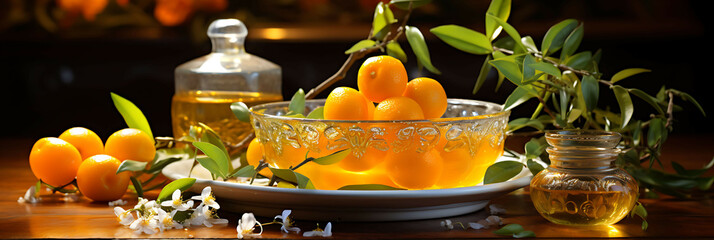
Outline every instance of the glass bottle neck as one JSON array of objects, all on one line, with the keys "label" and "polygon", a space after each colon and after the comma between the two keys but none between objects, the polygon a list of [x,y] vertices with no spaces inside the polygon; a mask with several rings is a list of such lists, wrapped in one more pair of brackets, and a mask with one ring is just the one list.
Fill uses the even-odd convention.
[{"label": "glass bottle neck", "polygon": [[245,53],[244,44],[244,39],[246,38],[242,38],[235,36],[230,37],[211,37],[212,47],[212,53],[236,54],[241,54]]},{"label": "glass bottle neck", "polygon": [[549,153],[549,157],[551,161],[550,167],[558,169],[577,170],[593,170],[598,171],[611,170],[616,168],[615,161],[621,149],[611,148],[558,148],[550,146],[545,150]]}]

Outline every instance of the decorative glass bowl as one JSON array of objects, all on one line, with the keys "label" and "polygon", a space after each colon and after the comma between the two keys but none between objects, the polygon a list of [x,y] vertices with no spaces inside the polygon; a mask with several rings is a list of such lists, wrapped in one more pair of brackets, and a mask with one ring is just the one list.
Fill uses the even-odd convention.
[{"label": "decorative glass bowl", "polygon": [[[256,105],[251,108],[251,122],[258,140],[263,144],[265,161],[274,168],[288,168],[296,166],[308,157],[318,158],[345,149],[351,149],[350,154],[338,163],[330,165],[319,165],[315,163],[309,163],[299,167],[296,171],[310,178],[317,189],[332,190],[349,185],[378,184],[407,189],[435,189],[473,186],[482,182],[486,169],[502,155],[506,129],[510,112],[502,110],[502,105],[477,100],[449,99],[446,113],[439,119],[399,121],[357,121],[313,119],[289,117],[284,116],[288,111],[289,102],[279,102]],[[324,99],[306,101],[306,113],[324,105]]]}]

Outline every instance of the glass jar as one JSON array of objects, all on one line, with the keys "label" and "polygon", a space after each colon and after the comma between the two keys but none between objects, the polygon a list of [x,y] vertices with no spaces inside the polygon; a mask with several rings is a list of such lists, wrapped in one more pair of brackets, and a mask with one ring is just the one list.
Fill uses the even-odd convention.
[{"label": "glass jar", "polygon": [[615,166],[615,161],[620,151],[617,146],[621,137],[620,133],[604,131],[572,130],[547,131],[545,136],[549,146],[547,150],[551,162],[549,167],[543,170],[534,176],[530,184],[530,196],[537,211],[545,218],[553,223],[577,226],[606,225],[614,224],[626,216],[634,206],[638,198],[638,185],[634,178],[625,171]]},{"label": "glass jar", "polygon": [[244,48],[244,42],[247,32],[245,25],[237,19],[219,19],[210,24],[207,33],[212,43],[212,53],[182,64],[175,69],[175,93],[172,100],[172,124],[174,137],[178,139],[189,134],[190,126],[198,126],[199,122],[206,124],[220,135],[223,141],[232,144],[238,143],[252,131],[251,124],[240,121],[234,116],[230,108],[230,104],[236,102],[243,102],[250,107],[257,104],[282,100],[281,85],[281,68],[272,62],[246,52]]}]

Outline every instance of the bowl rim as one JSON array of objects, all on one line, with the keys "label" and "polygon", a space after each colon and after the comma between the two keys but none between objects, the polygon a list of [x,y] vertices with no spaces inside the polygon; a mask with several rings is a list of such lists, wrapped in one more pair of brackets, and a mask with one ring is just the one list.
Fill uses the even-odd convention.
[{"label": "bowl rim", "polygon": [[[267,108],[273,105],[280,105],[289,104],[290,101],[284,101],[265,103],[256,105],[249,108],[249,111],[252,117],[259,116],[259,117],[283,120],[285,121],[290,120],[309,122],[322,122],[345,123],[429,123],[452,122],[471,121],[473,120],[493,118],[510,115],[511,110],[505,110],[502,104],[479,100],[452,98],[448,98],[446,103],[457,103],[466,102],[474,104],[483,104],[490,108],[498,108],[499,110],[493,113],[474,116],[429,119],[411,120],[335,120],[317,119],[294,117],[281,116],[265,114],[254,109],[255,108]],[[324,102],[326,99],[310,99],[305,101],[306,103],[311,102]]]}]

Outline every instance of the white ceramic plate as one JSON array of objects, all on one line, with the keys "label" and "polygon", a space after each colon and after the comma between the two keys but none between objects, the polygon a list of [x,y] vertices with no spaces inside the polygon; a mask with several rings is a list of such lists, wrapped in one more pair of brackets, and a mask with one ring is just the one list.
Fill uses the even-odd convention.
[{"label": "white ceramic plate", "polygon": [[[529,185],[532,174],[525,168],[519,175],[506,182],[468,187],[446,189],[422,190],[325,190],[291,189],[249,185],[232,182],[216,181],[210,179],[210,174],[198,164],[190,176],[197,178],[196,182],[189,190],[198,194],[206,186],[211,186],[214,193],[222,209],[238,213],[251,212],[259,216],[270,217],[278,215],[285,209],[292,209],[292,218],[304,220],[329,221],[394,221],[441,218],[465,214],[477,211],[485,207],[491,199],[504,195],[515,190]],[[184,160],[169,165],[163,169],[162,173],[172,180],[187,177],[193,160]],[[514,158],[503,156],[498,160],[518,160]]]}]

